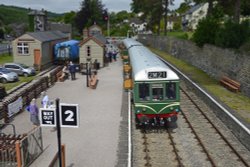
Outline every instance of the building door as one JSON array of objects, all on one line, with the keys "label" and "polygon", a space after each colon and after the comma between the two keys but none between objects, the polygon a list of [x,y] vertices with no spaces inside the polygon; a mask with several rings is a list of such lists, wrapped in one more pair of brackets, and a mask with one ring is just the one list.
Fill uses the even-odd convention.
[{"label": "building door", "polygon": [[34,67],[38,70],[40,71],[41,69],[41,54],[39,49],[35,49],[34,52]]}]

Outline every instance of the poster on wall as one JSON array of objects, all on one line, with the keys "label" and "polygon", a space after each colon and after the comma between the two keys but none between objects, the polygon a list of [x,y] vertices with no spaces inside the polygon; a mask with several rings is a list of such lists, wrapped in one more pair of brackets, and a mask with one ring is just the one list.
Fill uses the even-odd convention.
[{"label": "poster on wall", "polygon": [[22,97],[19,97],[17,100],[9,104],[8,105],[8,116],[9,118],[15,114],[21,111],[22,109],[23,104],[23,100]]}]

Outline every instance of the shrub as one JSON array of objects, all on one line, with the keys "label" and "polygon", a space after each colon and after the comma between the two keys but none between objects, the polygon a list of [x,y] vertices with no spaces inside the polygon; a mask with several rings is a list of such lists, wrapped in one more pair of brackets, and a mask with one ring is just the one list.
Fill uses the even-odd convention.
[{"label": "shrub", "polygon": [[192,40],[200,47],[207,43],[210,44],[214,44],[214,40],[217,32],[219,28],[219,24],[217,20],[216,20],[211,17],[207,17],[207,18],[201,20],[198,25],[196,30],[193,35]]},{"label": "shrub", "polygon": [[249,29],[249,25],[247,21],[243,22],[240,24],[235,23],[231,21],[229,21],[225,23],[224,27],[220,28],[217,32],[215,39],[215,45],[225,48],[235,48],[237,49],[247,41],[249,37],[250,33]]}]

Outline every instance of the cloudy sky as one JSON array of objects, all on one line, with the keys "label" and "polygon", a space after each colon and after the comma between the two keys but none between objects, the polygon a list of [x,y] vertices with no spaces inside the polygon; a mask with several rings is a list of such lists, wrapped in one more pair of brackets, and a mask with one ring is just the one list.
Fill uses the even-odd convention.
[{"label": "cloudy sky", "polygon": [[[71,11],[78,11],[80,8],[80,3],[84,0],[0,0],[0,4],[17,6],[34,9],[45,9],[45,10],[57,13],[63,13]],[[102,2],[105,6],[105,8],[108,8],[108,11],[112,11],[116,12],[124,10],[130,11],[130,3],[133,1],[131,0],[102,0]],[[175,6],[171,7],[171,9],[174,8],[179,7],[180,2],[184,0],[175,0]]]}]

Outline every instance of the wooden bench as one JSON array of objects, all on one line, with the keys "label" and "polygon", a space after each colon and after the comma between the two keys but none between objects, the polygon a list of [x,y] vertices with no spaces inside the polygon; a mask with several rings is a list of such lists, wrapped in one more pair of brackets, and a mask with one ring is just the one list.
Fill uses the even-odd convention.
[{"label": "wooden bench", "polygon": [[89,82],[89,84],[90,88],[95,89],[96,89],[98,81],[97,77],[94,73],[93,75],[91,75]]},{"label": "wooden bench", "polygon": [[226,88],[234,92],[239,92],[240,90],[241,83],[240,85],[240,83],[229,78],[230,77],[223,76],[220,81],[221,85],[225,86]]},{"label": "wooden bench", "polygon": [[66,77],[64,71],[63,73],[61,69],[59,72],[58,71],[56,75],[57,81],[63,82],[64,81]]}]

